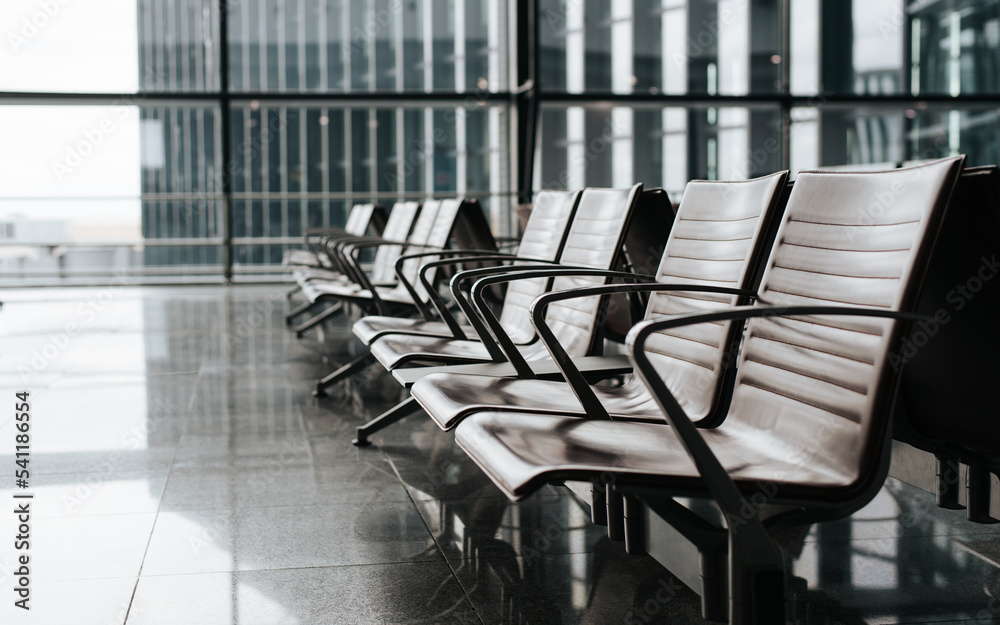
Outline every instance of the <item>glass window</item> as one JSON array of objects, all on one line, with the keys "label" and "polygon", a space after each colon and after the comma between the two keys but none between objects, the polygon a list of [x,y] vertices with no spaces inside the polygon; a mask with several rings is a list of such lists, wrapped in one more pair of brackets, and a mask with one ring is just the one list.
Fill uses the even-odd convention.
[{"label": "glass window", "polygon": [[[0,8],[0,21],[3,25],[3,43],[0,48],[0,91],[131,93],[166,79],[170,68],[154,64],[152,72],[140,74],[138,62],[137,0],[108,0],[98,3],[25,0],[5,0]],[[94,36],[113,32],[115,36]]]},{"label": "glass window", "polygon": [[535,187],[576,189],[588,186],[624,187],[640,181],[647,187],[663,186],[674,199],[679,198],[687,181],[693,179],[744,179],[781,170],[781,116],[779,107],[662,107],[648,104],[629,106],[563,106],[551,104],[543,108],[538,173]]}]

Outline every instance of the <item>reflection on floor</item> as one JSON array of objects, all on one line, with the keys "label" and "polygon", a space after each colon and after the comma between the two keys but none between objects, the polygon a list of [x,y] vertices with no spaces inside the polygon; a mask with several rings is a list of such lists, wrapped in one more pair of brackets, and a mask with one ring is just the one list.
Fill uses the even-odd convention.
[{"label": "reflection on floor", "polygon": [[[451,438],[417,415],[384,432],[368,450],[351,447],[352,429],[400,398],[398,386],[373,368],[322,402],[310,397],[311,381],[350,357],[350,332],[342,321],[298,341],[282,326],[285,287],[8,290],[0,317],[0,388],[32,392],[31,613],[13,608],[13,419],[0,413],[0,437],[7,478],[0,479],[0,622],[68,625],[151,624],[558,623],[565,624],[700,623],[698,599],[648,558],[629,556],[586,516],[569,491],[555,486],[519,505],[509,504],[454,445]],[[849,519],[782,536],[790,564],[790,618],[797,624],[993,622],[1000,614],[1000,528],[967,523],[959,513],[936,509],[930,495],[891,480],[872,504]]]}]

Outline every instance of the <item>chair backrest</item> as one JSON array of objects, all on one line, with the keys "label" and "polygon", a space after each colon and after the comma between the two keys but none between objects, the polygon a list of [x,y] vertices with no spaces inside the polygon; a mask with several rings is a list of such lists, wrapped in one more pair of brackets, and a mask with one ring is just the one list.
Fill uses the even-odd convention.
[{"label": "chair backrest", "polygon": [[[396,202],[385,224],[382,235],[386,240],[397,241],[406,241],[415,225],[416,218],[421,211],[421,203],[413,201]],[[377,248],[372,267],[372,283],[377,284],[385,284],[395,282],[396,278],[394,268],[395,261],[402,252],[402,246],[386,245]]]},{"label": "chair backrest", "polygon": [[[517,257],[555,261],[561,255],[568,232],[568,226],[575,212],[581,191],[541,191],[535,195],[532,209],[524,228],[517,252]],[[532,300],[545,290],[550,281],[544,277],[538,279],[514,281],[508,285],[499,319],[501,324],[515,343],[529,342],[535,334],[530,322],[529,307]]]},{"label": "chair backrest", "polygon": [[460,207],[455,219],[450,238],[454,248],[469,250],[497,250],[497,245],[486,212],[477,200],[467,200]]},{"label": "chair backrest", "polygon": [[370,229],[372,236],[380,236],[386,223],[386,212],[384,206],[377,204],[360,204],[354,206],[351,211],[344,227],[344,231],[350,234],[358,236],[364,236]]},{"label": "chair backrest", "polygon": [[997,321],[1000,297],[1000,170],[995,165],[966,169],[959,180],[932,257],[917,311],[934,319],[922,324],[915,324],[891,365],[903,370],[900,395],[903,421],[896,421],[895,437],[929,452],[960,456],[968,463],[979,462],[975,455],[985,455],[995,458],[1000,447],[1000,421],[997,417],[995,385],[1000,378],[1000,362],[990,346],[1000,345],[1000,325]]},{"label": "chair backrest", "polygon": [[[431,251],[426,248],[446,248],[460,213],[464,210],[481,210],[476,200],[452,199],[444,200],[431,200],[424,203],[424,208],[409,240],[413,247],[407,248],[403,254]],[[437,255],[407,259],[402,263],[401,274],[414,288],[421,301],[428,301],[428,296],[418,278],[419,269],[426,263],[436,260]],[[398,284],[394,289],[402,298],[410,295],[403,284]],[[433,220],[424,219],[429,206],[433,207]],[[431,269],[428,273],[429,280],[433,281],[435,272]]]},{"label": "chair backrest", "polygon": [[[643,189],[632,213],[624,242],[624,254],[620,255],[615,269],[648,275],[653,274],[662,257],[666,242],[671,231],[676,212],[665,191],[659,188]],[[620,342],[642,315],[648,297],[642,293],[625,294],[612,294],[606,304],[604,322],[599,329],[602,336]]]},{"label": "chair backrest", "polygon": [[[642,191],[642,185],[638,184],[628,189],[587,188],[582,193],[559,260],[561,265],[609,270],[616,265],[622,250],[630,218]],[[552,303],[546,313],[546,320],[556,338],[570,356],[584,355],[593,349],[598,334],[596,321],[604,300],[601,296]],[[552,291],[605,284],[608,278],[589,276],[559,276],[552,282]],[[529,358],[545,358],[549,355],[543,348]]]},{"label": "chair backrest", "polygon": [[[813,316],[805,317],[762,317],[747,321],[728,418],[722,427],[738,436],[788,450],[789,464],[808,467],[820,486],[838,488],[819,502],[856,501],[864,495],[872,496],[887,472],[889,409],[897,379],[888,363],[888,355],[900,342],[903,323],[869,317]],[[776,306],[812,305],[862,307],[883,310],[913,310],[930,253],[963,159],[954,157],[919,167],[874,173],[803,172],[797,177],[759,287],[757,305]],[[798,482],[793,474],[786,480]]]},{"label": "chair backrest", "polygon": [[[687,185],[656,274],[657,282],[669,284],[689,284],[748,289],[752,288],[760,258],[782,211],[787,171],[751,180],[730,182],[692,181]],[[683,407],[692,420],[701,420],[726,407],[719,404],[729,363],[726,354],[731,354],[742,326],[724,322],[717,324],[700,324],[678,328],[651,336],[646,345],[650,360],[669,388],[683,388]],[[739,303],[739,296],[701,292],[665,291],[652,294],[646,309],[645,319],[729,308]]]},{"label": "chair backrest", "polygon": [[350,234],[358,236],[364,235],[367,230],[369,218],[373,211],[374,204],[358,204],[353,206],[349,214],[344,227],[344,231]]}]

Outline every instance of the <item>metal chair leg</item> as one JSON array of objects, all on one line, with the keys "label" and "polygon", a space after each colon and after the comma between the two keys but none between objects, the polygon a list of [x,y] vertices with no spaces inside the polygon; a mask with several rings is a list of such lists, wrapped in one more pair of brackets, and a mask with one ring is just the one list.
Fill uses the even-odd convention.
[{"label": "metal chair leg", "polygon": [[313,395],[317,397],[325,397],[326,393],[325,389],[343,379],[357,372],[369,364],[374,358],[370,351],[356,358],[347,364],[341,367],[332,373],[317,381]]},{"label": "metal chair leg", "polygon": [[285,316],[285,324],[290,326],[294,318],[310,309],[315,304],[312,302],[306,301],[287,312]]},{"label": "metal chair leg", "polygon": [[356,446],[366,446],[370,445],[369,436],[399,421],[420,409],[420,407],[415,398],[411,396],[394,407],[362,426],[356,428],[356,438],[351,442]]},{"label": "metal chair leg", "polygon": [[304,332],[336,314],[342,310],[342,305],[337,303],[316,316],[293,328],[296,338],[301,338]]}]

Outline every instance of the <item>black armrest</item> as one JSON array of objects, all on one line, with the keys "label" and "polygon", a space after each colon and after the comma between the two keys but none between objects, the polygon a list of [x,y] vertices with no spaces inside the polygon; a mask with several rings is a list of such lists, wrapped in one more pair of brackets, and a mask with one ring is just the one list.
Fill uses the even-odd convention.
[{"label": "black armrest", "polygon": [[479,279],[473,286],[472,297],[478,311],[489,326],[496,340],[517,372],[519,378],[530,379],[535,377],[534,373],[499,322],[496,316],[488,307],[483,297],[483,291],[491,285],[510,281],[543,277],[573,276],[598,276],[638,280],[655,280],[654,276],[624,272],[577,267],[548,268],[542,267],[524,271],[517,271],[498,276],[490,276]]},{"label": "black armrest", "polygon": [[[644,346],[648,338],[657,331],[699,323],[749,319],[761,317],[813,315],[836,315],[877,317],[911,321],[930,319],[926,316],[902,312],[850,307],[816,306],[764,307],[744,306],[716,312],[677,316],[667,319],[646,321],[636,325],[628,334],[626,342],[638,374],[650,390],[669,424],[673,427],[727,521],[731,562],[741,562],[743,567],[757,573],[761,572],[778,574],[784,570],[780,552],[768,535],[757,513],[759,506],[748,505],[738,487],[657,373],[645,353]],[[730,597],[742,597],[747,590],[743,588],[730,588]],[[744,576],[731,576],[736,582]],[[744,510],[755,511],[749,517]]]},{"label": "black armrest", "polygon": [[375,238],[362,235],[357,235],[342,231],[337,232],[323,233],[315,235],[319,242],[310,242],[307,236],[307,244],[314,248],[317,254],[325,254],[332,264],[342,273],[347,274],[349,270],[344,262],[338,255],[338,247],[354,241],[366,240]]},{"label": "black armrest", "polygon": [[534,299],[530,307],[530,311],[532,324],[587,414],[592,418],[610,419],[609,414],[596,396],[584,377],[555,336],[545,319],[545,313],[549,305],[554,302],[585,297],[626,292],[685,291],[692,292],[708,292],[742,296],[751,299],[757,294],[753,291],[728,287],[718,287],[710,285],[670,284],[655,282],[616,284],[571,289],[543,294]]},{"label": "black armrest", "polygon": [[360,266],[359,254],[361,249],[377,247],[384,245],[408,245],[404,242],[393,241],[374,237],[367,237],[363,239],[347,243],[339,247],[340,256],[349,267],[349,273],[353,275],[356,283],[371,294],[377,312],[381,314],[386,312],[384,304],[375,287]]},{"label": "black armrest", "polygon": [[[479,316],[470,300],[461,291],[462,285],[481,276],[510,273],[514,271],[513,267],[509,266],[479,268],[463,271],[453,276],[450,285],[453,297],[460,308],[465,314],[473,328],[490,355],[493,362],[503,362],[507,359],[487,327]],[[515,270],[519,272],[531,269],[543,270],[561,266],[556,261],[539,261],[532,259],[525,259],[526,262],[537,263],[545,263],[519,266]]]},{"label": "black armrest", "polygon": [[[419,298],[414,286],[401,271],[406,260],[416,258],[436,256],[463,256],[482,259],[488,255],[499,255],[495,250],[440,250],[401,255],[394,264],[394,270],[400,283],[405,287],[415,302],[419,302],[418,308],[424,318],[429,321],[433,319],[430,311]],[[449,327],[455,334],[457,330],[456,338],[465,339],[464,334],[449,313],[447,318],[441,313],[442,307],[438,306],[436,294],[433,292],[433,288],[424,277],[427,269],[442,264],[432,262],[423,264],[417,274],[434,307],[446,322],[450,319],[455,324],[449,323]],[[463,259],[455,259],[454,262],[463,262]],[[450,261],[443,264],[451,264]]]},{"label": "black armrest", "polygon": [[[455,319],[444,300],[434,288],[427,276],[429,270],[436,267],[461,264],[470,261],[494,261],[549,262],[545,259],[522,258],[512,254],[494,253],[482,253],[478,252],[474,256],[444,259],[423,264],[418,272],[419,279],[429,296],[432,304],[438,312],[440,317],[448,324],[456,339],[464,340],[468,338]],[[510,264],[505,266],[482,268],[485,269],[504,269],[509,270]],[[456,251],[455,254],[462,254],[462,251]]]},{"label": "black armrest", "polygon": [[343,273],[349,276],[354,275],[354,281],[361,284],[362,280],[356,276],[357,272],[350,259],[352,252],[348,246],[356,246],[359,248],[377,247],[383,245],[392,245],[405,246],[407,242],[394,241],[378,237],[366,236],[359,236],[357,237],[346,237],[341,240],[334,241],[327,245],[326,248],[331,259],[340,264],[344,267]]}]

